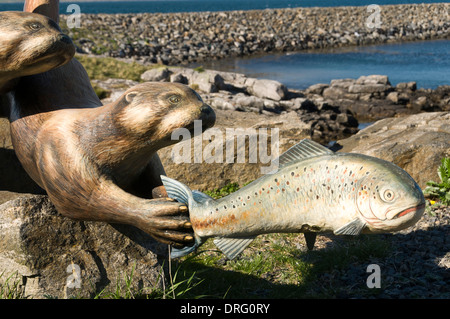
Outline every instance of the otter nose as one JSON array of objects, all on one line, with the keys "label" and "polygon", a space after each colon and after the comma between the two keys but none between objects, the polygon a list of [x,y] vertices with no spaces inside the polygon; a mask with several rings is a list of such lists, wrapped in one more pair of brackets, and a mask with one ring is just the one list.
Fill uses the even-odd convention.
[{"label": "otter nose", "polygon": [[66,44],[72,44],[72,42],[71,38],[64,34],[60,34],[58,37],[58,40]]},{"label": "otter nose", "polygon": [[204,103],[200,108],[201,114],[202,125],[205,129],[211,127],[215,124],[216,116],[214,110],[208,105]]},{"label": "otter nose", "polygon": [[207,114],[213,113],[213,112],[212,108],[208,105],[207,104],[203,104],[200,110],[201,110],[202,113]]}]

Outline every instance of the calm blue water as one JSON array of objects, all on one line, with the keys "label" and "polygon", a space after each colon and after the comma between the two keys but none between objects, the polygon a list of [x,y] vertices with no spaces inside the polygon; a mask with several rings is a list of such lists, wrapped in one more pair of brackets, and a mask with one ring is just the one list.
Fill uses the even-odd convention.
[{"label": "calm blue water", "polygon": [[411,42],[400,44],[391,44],[341,49],[335,49],[325,52],[305,52],[281,54],[272,54],[258,57],[242,58],[216,61],[209,63],[202,63],[203,67],[219,70],[243,73],[251,77],[266,78],[277,80],[291,88],[304,89],[313,84],[320,83],[329,83],[332,79],[357,78],[362,75],[379,74],[388,76],[392,85],[402,82],[416,81],[418,86],[422,88],[435,88],[440,85],[450,85],[450,40],[445,40],[432,41]]},{"label": "calm blue water", "polygon": [[[62,2],[60,5],[60,12],[65,14],[68,5],[74,3],[79,5],[82,13],[121,13],[162,12],[185,12],[208,11],[220,11],[243,10],[274,8],[303,7],[311,7],[318,6],[322,7],[339,6],[366,6],[375,3],[379,5],[392,4],[427,3],[445,2],[447,1],[422,0],[417,1],[411,0],[338,0],[240,0],[158,0],[152,0],[148,1],[118,1],[112,2],[108,1],[100,2]],[[10,3],[8,4],[0,3],[0,11],[15,10],[23,10],[23,0],[19,3]]]}]

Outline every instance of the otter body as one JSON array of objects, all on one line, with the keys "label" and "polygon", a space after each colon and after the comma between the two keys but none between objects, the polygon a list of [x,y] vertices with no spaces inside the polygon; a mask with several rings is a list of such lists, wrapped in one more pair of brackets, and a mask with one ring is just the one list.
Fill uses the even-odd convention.
[{"label": "otter body", "polygon": [[[40,186],[46,190],[51,200],[60,213],[73,219],[103,221],[128,224],[138,227],[163,242],[168,230],[173,229],[172,236],[183,242],[185,235],[177,234],[176,229],[183,228],[188,221],[187,217],[170,218],[170,214],[183,213],[183,206],[177,203],[159,199],[151,199],[151,190],[161,184],[159,174],[163,169],[156,153],[158,149],[176,143],[170,137],[172,132],[178,128],[193,127],[193,120],[201,120],[205,129],[213,125],[215,118],[213,110],[205,104],[193,90],[184,85],[172,83],[154,83],[148,82],[130,88],[117,102],[94,108],[74,108],[57,110],[16,118],[11,124],[11,135],[16,154],[27,172]],[[165,216],[164,231],[158,229],[164,224],[156,218]],[[20,108],[22,99],[20,94],[14,98]]]}]

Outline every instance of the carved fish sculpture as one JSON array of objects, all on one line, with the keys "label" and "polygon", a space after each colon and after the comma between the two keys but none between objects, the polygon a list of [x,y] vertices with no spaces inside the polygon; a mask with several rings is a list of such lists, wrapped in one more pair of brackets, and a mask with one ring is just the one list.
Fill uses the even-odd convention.
[{"label": "carved fish sculpture", "polygon": [[171,258],[181,257],[193,251],[208,238],[216,238],[213,243],[231,260],[245,249],[258,234],[271,233],[288,233],[301,232],[305,233],[308,249],[313,248],[317,232],[332,232],[337,235],[357,235],[361,233],[382,233],[398,231],[416,223],[425,211],[425,201],[422,191],[410,175],[402,169],[390,162],[361,154],[347,153],[335,153],[325,147],[310,140],[303,140],[279,157],[279,168],[276,173],[263,176],[232,194],[217,200],[197,191],[191,191],[186,185],[165,176],[161,177],[168,194],[172,198],[188,205],[190,218],[195,234],[195,245],[172,251]]}]

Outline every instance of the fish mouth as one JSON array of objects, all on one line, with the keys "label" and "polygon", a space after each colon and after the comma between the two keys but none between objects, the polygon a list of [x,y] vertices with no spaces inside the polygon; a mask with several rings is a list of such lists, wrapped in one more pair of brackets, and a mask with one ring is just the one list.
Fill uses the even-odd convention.
[{"label": "fish mouth", "polygon": [[396,219],[404,216],[410,213],[415,212],[421,210],[425,208],[425,203],[422,203],[422,204],[406,209],[400,212],[392,218],[395,219]]}]

